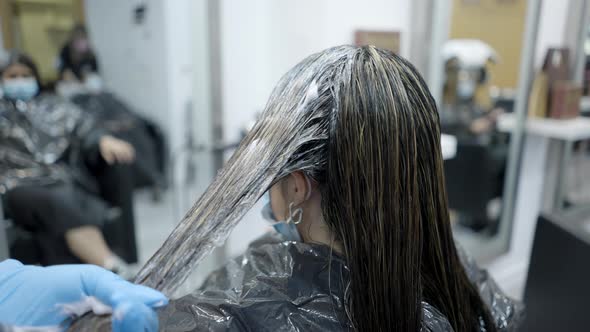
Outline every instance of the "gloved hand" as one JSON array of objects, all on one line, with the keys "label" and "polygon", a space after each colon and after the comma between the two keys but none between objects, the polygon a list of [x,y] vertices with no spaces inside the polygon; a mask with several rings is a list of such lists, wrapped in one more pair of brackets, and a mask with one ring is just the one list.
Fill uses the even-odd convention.
[{"label": "gloved hand", "polygon": [[167,305],[168,301],[164,295],[147,287],[130,283],[109,271],[93,265],[60,265],[48,267],[26,266],[15,260],[7,260],[0,263],[0,323],[13,326],[58,326],[65,329],[71,322],[71,318],[79,316],[91,310],[98,314],[112,313],[112,328],[114,332],[133,331],[158,331],[158,317],[153,309]]}]

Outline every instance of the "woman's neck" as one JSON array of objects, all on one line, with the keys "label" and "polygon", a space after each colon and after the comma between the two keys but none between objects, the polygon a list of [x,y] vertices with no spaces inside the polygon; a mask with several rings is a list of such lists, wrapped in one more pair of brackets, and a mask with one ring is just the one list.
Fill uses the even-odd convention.
[{"label": "woman's neck", "polygon": [[325,245],[330,247],[339,254],[343,254],[342,246],[340,242],[336,240],[336,237],[322,217],[321,202],[321,197],[314,197],[312,196],[303,207],[303,213],[302,222],[296,226],[302,238],[305,243]]}]

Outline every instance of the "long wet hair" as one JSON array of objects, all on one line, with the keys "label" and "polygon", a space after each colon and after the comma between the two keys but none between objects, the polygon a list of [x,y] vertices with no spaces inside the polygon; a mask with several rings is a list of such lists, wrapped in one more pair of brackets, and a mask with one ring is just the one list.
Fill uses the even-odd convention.
[{"label": "long wet hair", "polygon": [[420,331],[422,317],[421,301],[425,301],[437,308],[448,318],[455,331],[471,331],[480,329],[480,318],[484,321],[486,330],[495,330],[490,314],[464,271],[455,247],[449,220],[440,143],[439,119],[436,105],[424,81],[412,65],[392,53],[371,47],[357,49],[349,60],[343,64],[344,75],[334,88],[335,94],[332,105],[337,111],[332,114],[327,150],[325,177],[322,181],[322,205],[324,218],[342,245],[350,270],[351,288],[348,306],[351,321],[359,331]]},{"label": "long wet hair", "polygon": [[229,234],[231,229],[273,183],[294,171],[302,171],[320,184],[323,216],[342,248],[350,270],[350,283],[346,306],[352,327],[360,331],[420,331],[422,324],[422,301],[428,302],[447,317],[455,331],[496,330],[489,311],[465,273],[453,241],[449,220],[440,143],[439,118],[436,105],[423,80],[412,65],[397,55],[371,46],[363,47],[341,46],[309,56],[286,74],[276,86],[260,119],[210,186],[139,274],[136,281],[161,290],[169,295],[182,283],[195,265]]}]

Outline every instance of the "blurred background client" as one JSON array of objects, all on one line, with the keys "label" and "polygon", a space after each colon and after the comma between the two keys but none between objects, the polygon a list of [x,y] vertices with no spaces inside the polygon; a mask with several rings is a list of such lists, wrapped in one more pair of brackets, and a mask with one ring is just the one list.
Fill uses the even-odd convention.
[{"label": "blurred background client", "polygon": [[105,222],[115,220],[121,213],[120,209],[111,206],[98,195],[96,181],[88,171],[87,164],[102,163],[115,166],[132,162],[134,158],[134,150],[128,143],[114,138],[95,126],[91,117],[85,116],[72,104],[54,95],[41,93],[36,66],[28,56],[15,51],[5,59],[0,68],[4,95],[0,103],[0,150],[4,156],[0,160],[2,166],[0,176],[5,207],[16,224],[34,233],[36,247],[23,254],[31,258],[38,255],[41,263],[47,265],[69,262],[78,260],[116,270],[125,269],[125,263],[109,248],[104,239],[101,230]]}]

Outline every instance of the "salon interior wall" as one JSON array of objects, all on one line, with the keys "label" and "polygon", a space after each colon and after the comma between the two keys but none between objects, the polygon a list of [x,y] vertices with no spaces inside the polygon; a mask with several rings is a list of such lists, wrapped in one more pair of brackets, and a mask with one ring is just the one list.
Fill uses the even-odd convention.
[{"label": "salon interior wall", "polygon": [[[206,60],[208,54],[206,0],[85,0],[88,30],[99,58],[102,74],[108,89],[114,92],[141,114],[159,124],[166,134],[170,157],[170,196],[169,217],[164,222],[177,223],[210,181],[214,172],[209,154],[201,152],[192,154],[187,151],[187,144],[190,135],[195,144],[210,142],[208,69]],[[134,10],[143,5],[145,10],[143,19],[138,21]]]},{"label": "salon interior wall", "polygon": [[[193,97],[193,48],[191,14],[193,3],[189,0],[85,0],[85,9],[89,33],[100,62],[101,72],[107,88],[115,93],[141,114],[159,124],[167,134],[171,151],[179,150],[184,140],[184,114]],[[143,19],[138,21],[133,10],[142,5],[146,8]]]},{"label": "salon interior wall", "polygon": [[410,48],[408,40],[410,0],[370,0],[366,1],[348,0],[301,0],[295,1],[251,0],[245,1],[221,0],[221,13],[224,121],[225,140],[230,142],[238,139],[241,126],[252,118],[256,112],[262,110],[271,91],[281,75],[306,56],[331,46],[354,43],[353,33],[357,29],[386,30],[401,30],[401,53],[406,56]]},{"label": "salon interior wall", "polygon": [[[140,255],[148,255],[158,249],[166,234],[160,234],[177,224],[210,182],[215,173],[212,154],[207,150],[189,151],[189,143],[210,148],[212,144],[211,110],[210,47],[208,2],[217,0],[86,0],[86,15],[89,32],[100,61],[102,75],[108,88],[122,98],[138,112],[159,124],[166,133],[171,157],[171,186],[164,201],[159,205],[158,222],[163,223],[155,231],[143,229],[144,238],[154,241],[140,241]],[[225,260],[224,249],[219,249],[203,261],[186,283],[179,288],[179,294],[190,292],[203,281],[205,276]],[[141,23],[136,23],[133,10],[140,5],[146,6],[145,17]]]},{"label": "salon interior wall", "polygon": [[[381,30],[396,30],[401,32],[401,54],[407,57],[409,53],[410,0],[300,0],[296,1],[252,0],[245,1],[221,0],[220,20],[222,35],[221,45],[222,59],[222,92],[224,140],[229,143],[239,140],[241,128],[255,117],[256,113],[263,109],[273,87],[284,73],[306,56],[329,47],[354,42],[354,31],[358,29]],[[244,219],[230,237],[226,247],[227,254],[231,256],[241,252],[250,241],[260,235],[269,226],[260,218],[259,203]]]},{"label": "salon interior wall", "polygon": [[558,1],[546,0],[541,2],[542,3],[537,42],[535,54],[535,69],[541,68],[547,49],[551,47],[563,47],[566,41],[565,37],[567,21],[571,19],[568,16],[568,9],[573,1],[588,1],[586,0],[562,0]]}]

